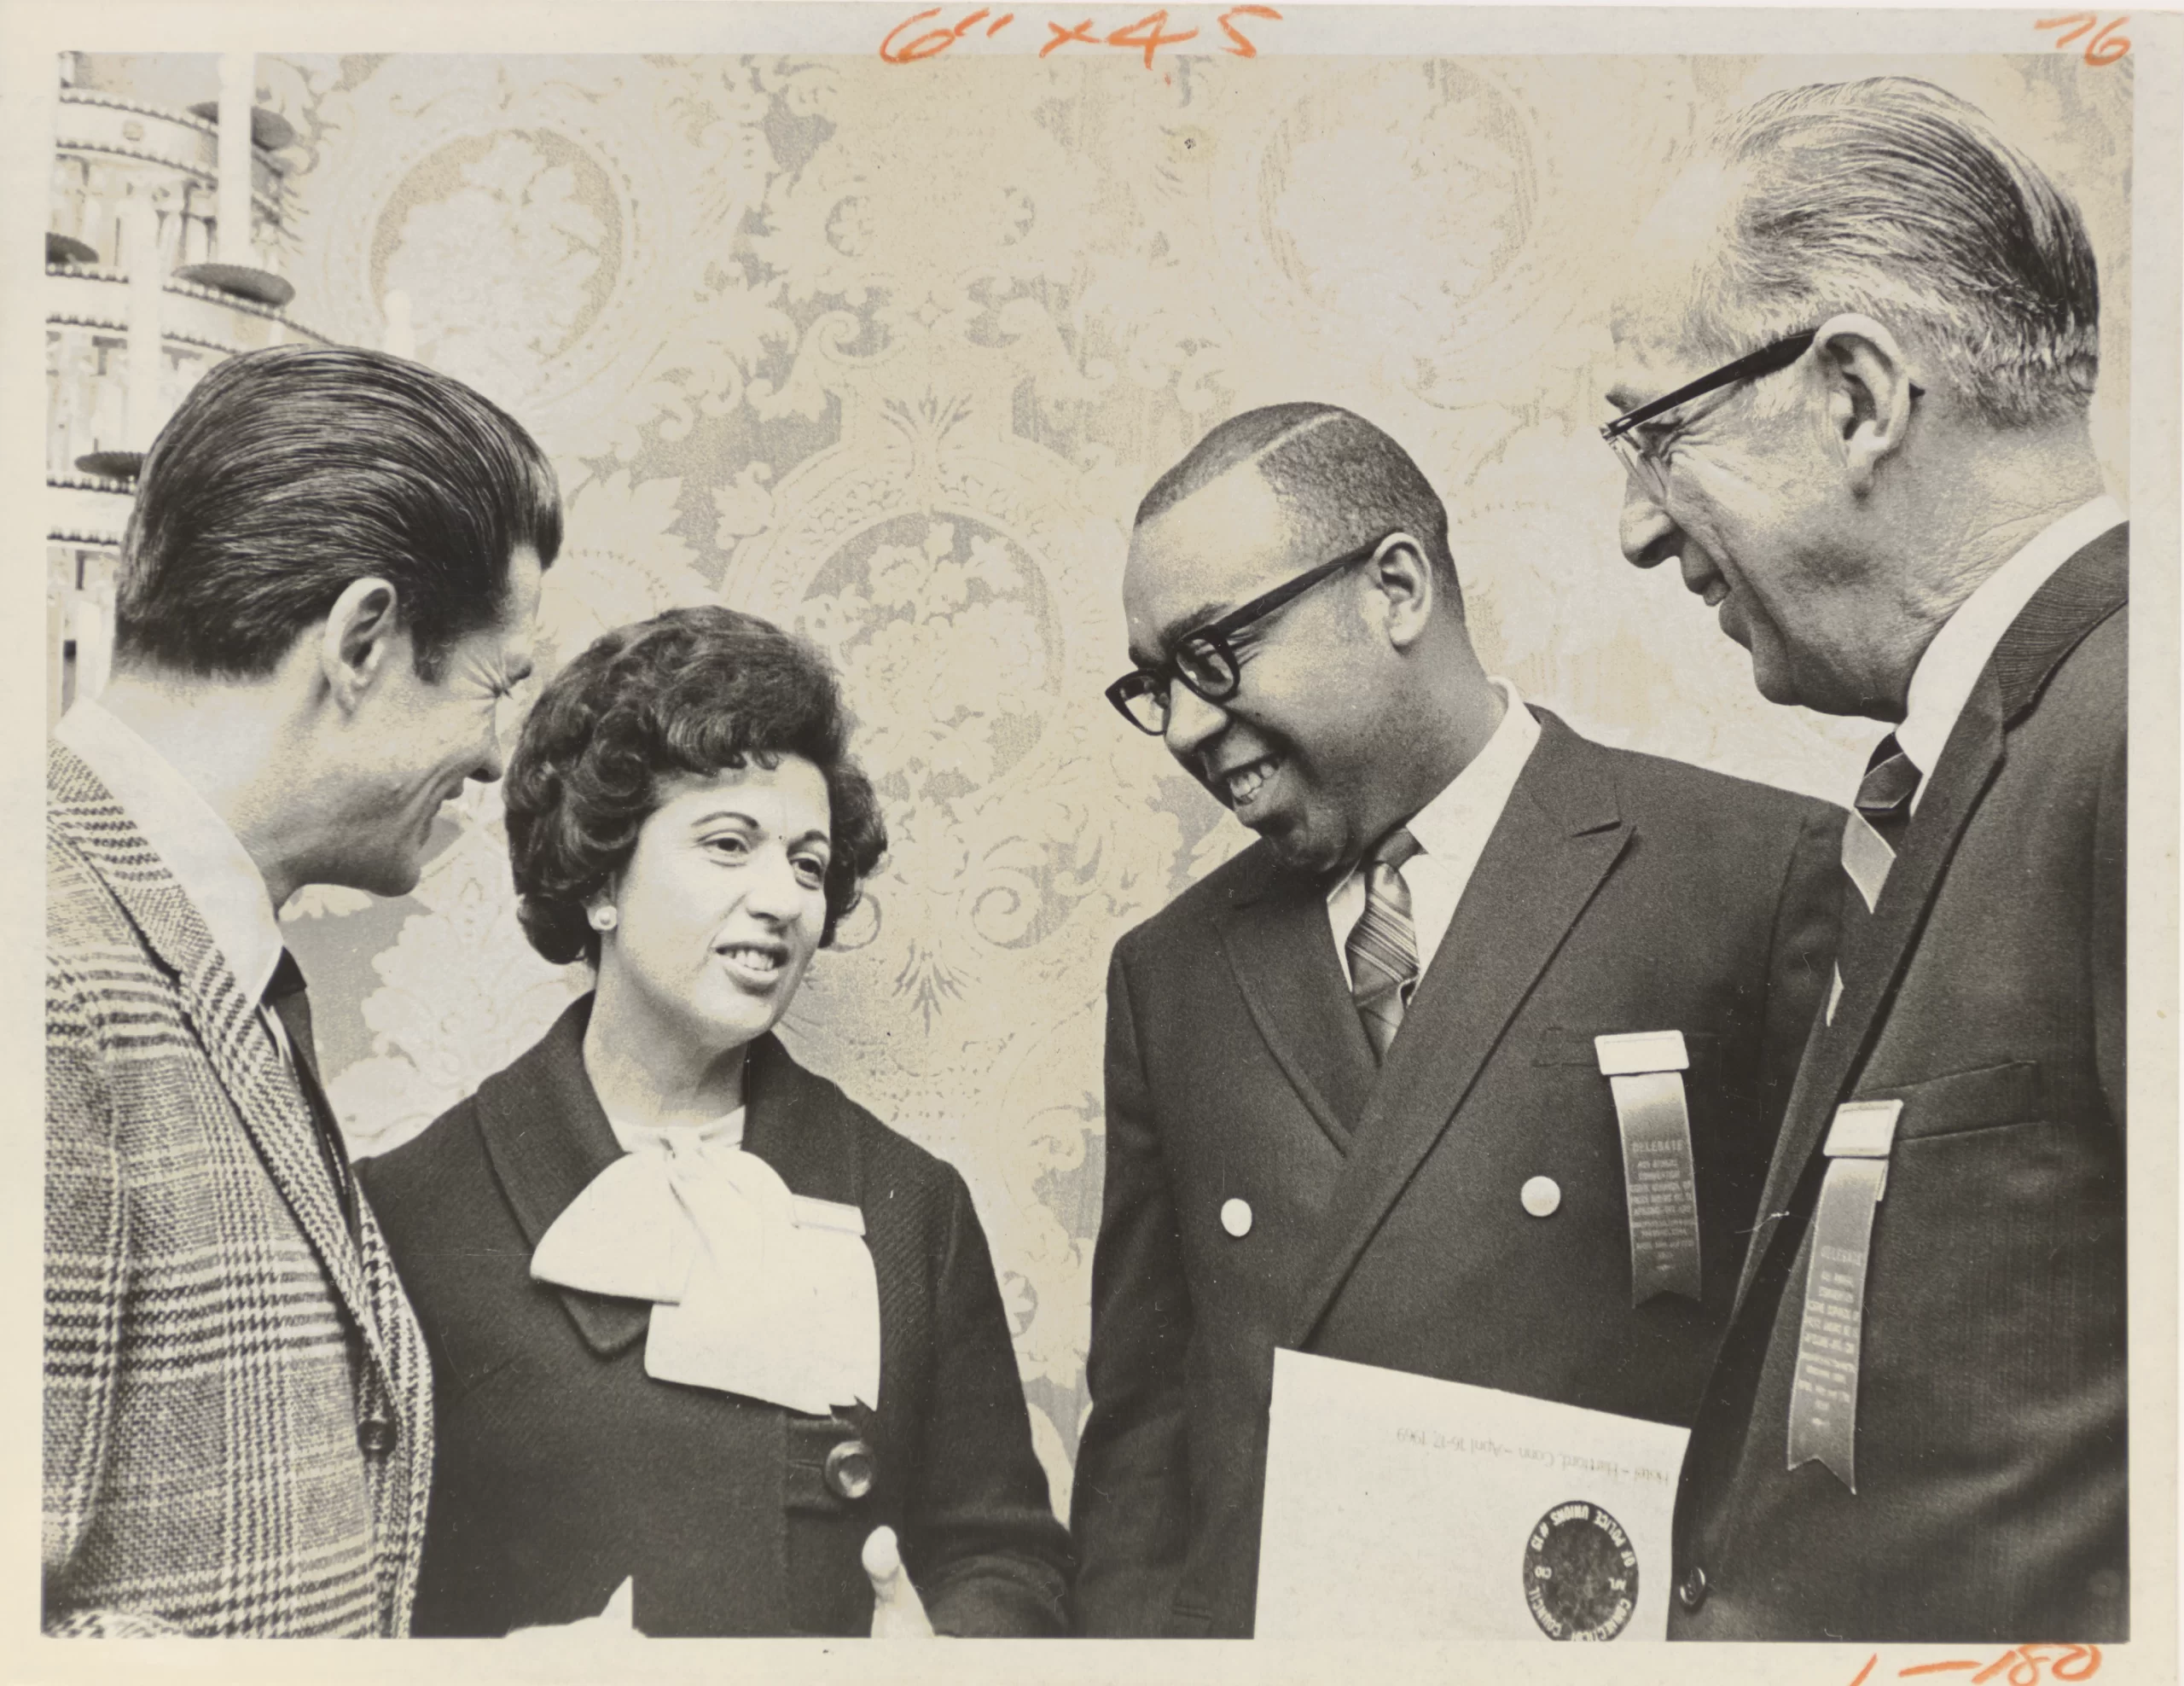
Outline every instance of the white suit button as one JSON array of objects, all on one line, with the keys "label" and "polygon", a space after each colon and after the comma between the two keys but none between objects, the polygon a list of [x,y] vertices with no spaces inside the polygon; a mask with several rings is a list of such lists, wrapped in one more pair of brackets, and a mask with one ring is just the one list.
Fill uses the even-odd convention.
[{"label": "white suit button", "polygon": [[1221,1224],[1230,1236],[1240,1239],[1248,1234],[1253,1224],[1253,1215],[1250,1204],[1240,1198],[1230,1198],[1223,1204],[1220,1212]]},{"label": "white suit button", "polygon": [[1561,1190],[1554,1180],[1545,1176],[1536,1176],[1530,1178],[1521,1186],[1519,1199],[1525,1211],[1536,1218],[1547,1218],[1558,1210],[1561,1199]]}]

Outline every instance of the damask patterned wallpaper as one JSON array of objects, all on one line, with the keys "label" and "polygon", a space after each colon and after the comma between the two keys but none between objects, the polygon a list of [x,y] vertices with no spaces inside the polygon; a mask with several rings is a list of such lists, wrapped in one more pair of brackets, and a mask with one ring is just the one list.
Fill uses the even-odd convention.
[{"label": "damask patterned wallpaper", "polygon": [[[840,662],[894,840],[891,857],[786,1026],[798,1055],[964,1171],[994,1243],[1041,1451],[1063,1501],[1082,1411],[1089,1268],[1101,1180],[1102,980],[1112,939],[1248,839],[1098,695],[1124,660],[1118,590],[1130,513],[1144,488],[1207,427],[1244,407],[1302,397],[1349,404],[1403,439],[1449,500],[1472,616],[1490,666],[1594,735],[1839,799],[1877,731],[1765,706],[1704,608],[1616,552],[1619,471],[1596,437],[1606,342],[1600,304],[1623,240],[1682,142],[1716,113],[1776,85],[1896,68],[1930,76],[1981,102],[2078,192],[2098,245],[2109,309],[2098,439],[2123,494],[2130,62],[2101,73],[2053,55],[1867,63],[1740,59],[1176,60],[1165,75],[1130,61],[385,57],[261,61],[301,134],[296,315],[336,338],[379,344],[390,289],[410,297],[418,356],[480,387],[526,421],[555,456],[568,496],[568,541],[543,608],[545,671],[607,627],[678,604],[717,599],[801,627]],[[485,792],[453,823],[415,895],[395,904],[310,891],[290,912],[292,938],[310,970],[335,1101],[360,1152],[403,1140],[529,1044],[584,980],[537,959],[514,921],[497,794]]]}]

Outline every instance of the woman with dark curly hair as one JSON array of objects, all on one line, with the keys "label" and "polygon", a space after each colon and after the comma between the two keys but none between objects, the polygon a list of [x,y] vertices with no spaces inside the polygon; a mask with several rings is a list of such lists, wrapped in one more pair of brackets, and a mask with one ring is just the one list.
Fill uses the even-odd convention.
[{"label": "woman with dark curly hair", "polygon": [[846,753],[847,724],[832,675],[815,651],[764,621],[718,608],[678,610],[603,637],[543,689],[509,765],[507,823],[523,928],[549,961],[589,961],[596,982],[533,1048],[409,1143],[359,1169],[431,1347],[436,1379],[437,1462],[413,1631],[484,1636],[578,1623],[665,1635],[866,1633],[1042,1634],[1061,1631],[1069,1544],[1049,1508],[985,1238],[961,1177],[792,1060],[772,1032],[886,842],[874,791]]}]

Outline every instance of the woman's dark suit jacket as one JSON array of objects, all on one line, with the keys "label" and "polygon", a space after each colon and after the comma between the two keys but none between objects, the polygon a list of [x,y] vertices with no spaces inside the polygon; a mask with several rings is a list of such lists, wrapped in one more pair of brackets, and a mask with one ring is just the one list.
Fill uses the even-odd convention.
[{"label": "woman's dark suit jacket", "polygon": [[[540,1043],[404,1147],[358,1167],[428,1341],[435,1376],[438,1454],[413,1631],[419,1635],[489,1635],[597,1614],[624,1578],[635,1576],[635,1625],[652,1635],[861,1635],[869,1631],[873,1600],[859,1550],[873,1527],[891,1524],[938,1631],[962,1634],[1046,1634],[1061,1630],[1070,1549],[1037,1462],[987,1246],[964,1183],[952,1168],[895,1134],[765,1036],[749,1052],[745,1144],[800,1195],[859,1206],[877,1274],[882,1335],[880,1406],[816,1417],[717,1391],[654,1381],[643,1369],[650,1305],[534,1282],[529,1259],[544,1230],[620,1150],[581,1063],[589,996],[573,1004]],[[854,1439],[870,1447],[876,1479],[863,1497],[845,1498],[825,1474],[829,1451]]]}]

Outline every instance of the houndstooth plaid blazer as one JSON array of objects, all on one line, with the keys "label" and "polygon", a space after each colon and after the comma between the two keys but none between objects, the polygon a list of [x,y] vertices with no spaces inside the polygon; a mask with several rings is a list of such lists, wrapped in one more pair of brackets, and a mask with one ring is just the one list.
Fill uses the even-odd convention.
[{"label": "houndstooth plaid blazer", "polygon": [[363,1212],[361,1250],[348,1234],[304,1096],[198,914],[169,871],[84,761],[55,743],[49,747],[43,1596],[49,1634],[401,1635],[407,1631],[425,1517],[432,1451],[428,1360],[374,1218]]}]

